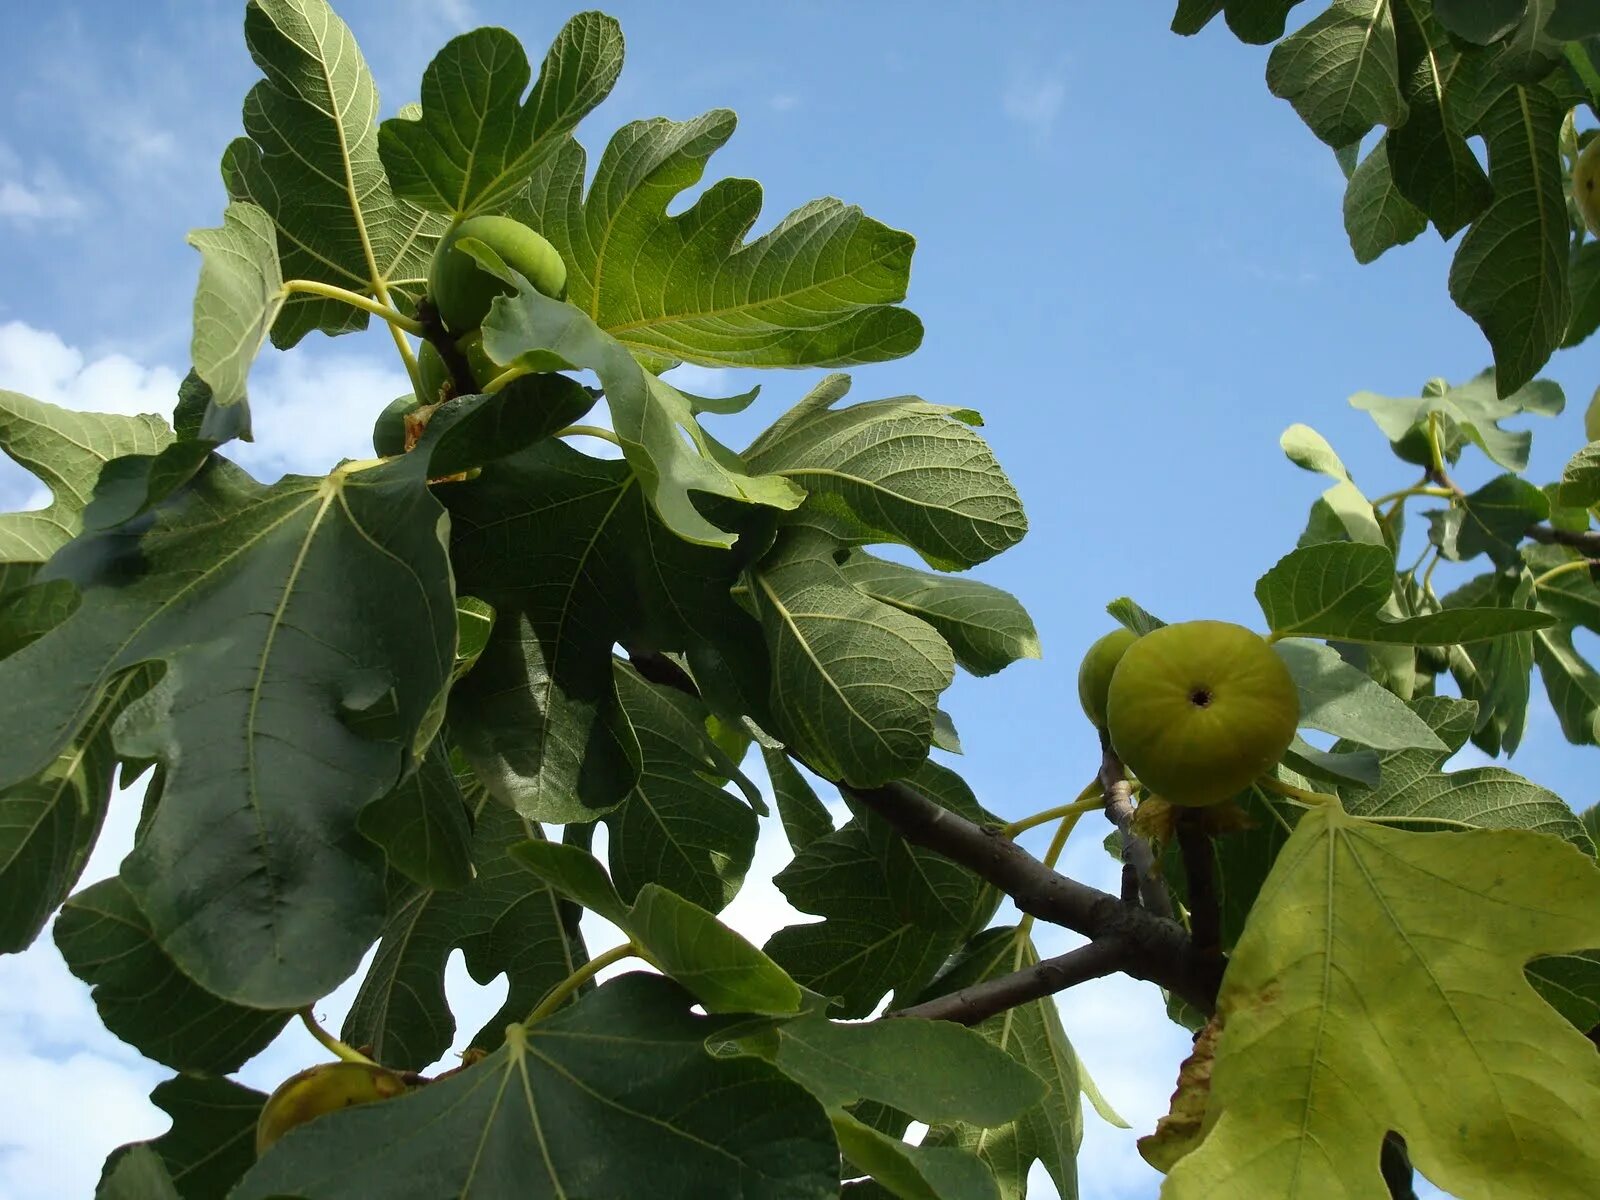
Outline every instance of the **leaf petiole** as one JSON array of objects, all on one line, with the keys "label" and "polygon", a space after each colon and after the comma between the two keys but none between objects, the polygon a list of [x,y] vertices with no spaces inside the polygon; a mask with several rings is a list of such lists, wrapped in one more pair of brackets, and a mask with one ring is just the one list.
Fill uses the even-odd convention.
[{"label": "leaf petiole", "polygon": [[1256,785],[1266,790],[1299,802],[1308,807],[1324,805],[1342,806],[1337,796],[1331,794],[1309,791],[1269,776],[1263,776],[1257,780]]},{"label": "leaf petiole", "polygon": [[370,1065],[378,1065],[370,1058],[336,1038],[320,1025],[314,1015],[311,1005],[299,1010],[299,1015],[305,1027],[315,1040],[336,1057],[342,1061]]},{"label": "leaf petiole", "polygon": [[594,437],[620,447],[620,440],[614,432],[603,427],[579,424],[566,427],[556,432],[555,437],[580,436]]},{"label": "leaf petiole", "polygon": [[1006,836],[1013,838],[1022,833],[1054,820],[1070,817],[1075,818],[1081,814],[1103,806],[1100,782],[1096,779],[1085,786],[1073,802],[1048,809],[1004,826],[1003,831]]},{"label": "leaf petiole", "polygon": [[1600,560],[1581,558],[1561,564],[1546,571],[1534,578],[1531,586],[1536,590],[1554,578],[1581,570],[1590,570],[1600,564]]},{"label": "leaf petiole", "polygon": [[[282,291],[285,296],[296,293],[309,294],[340,301],[386,321],[392,328],[420,337],[425,335],[425,328],[420,322],[397,311],[388,305],[346,289],[312,280],[298,279],[283,282]],[[402,346],[403,356],[408,359],[408,368],[412,365],[409,346]]]},{"label": "leaf petiole", "polygon": [[602,970],[629,957],[642,957],[643,953],[640,947],[630,940],[597,956],[577,969],[563,981],[552,988],[529,1015],[525,1024],[533,1025],[553,1014],[576,992]]}]

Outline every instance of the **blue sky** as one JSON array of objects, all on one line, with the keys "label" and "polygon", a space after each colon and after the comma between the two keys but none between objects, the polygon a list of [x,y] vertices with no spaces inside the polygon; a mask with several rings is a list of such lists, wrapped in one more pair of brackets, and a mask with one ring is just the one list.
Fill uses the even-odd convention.
[{"label": "blue sky", "polygon": [[[1170,34],[1166,4],[1061,5],[1039,2],[998,5],[611,3],[629,41],[622,83],[579,132],[594,157],[613,128],[633,118],[735,108],[741,127],[707,172],[760,179],[768,199],[758,231],[814,195],[835,194],[919,238],[909,302],[928,325],[924,348],[909,359],[855,370],[854,400],[906,393],[978,408],[1033,526],[1024,544],[980,572],[1029,604],[1046,654],[986,681],[960,680],[947,699],[968,751],[960,766],[991,810],[1013,817],[1066,800],[1094,770],[1095,742],[1077,707],[1074,672],[1083,647],[1111,625],[1103,604],[1126,593],[1168,620],[1209,617],[1259,624],[1253,580],[1292,547],[1321,484],[1282,458],[1277,436],[1298,420],[1327,435],[1370,495],[1413,481],[1347,396],[1360,389],[1413,396],[1430,375],[1461,381],[1489,363],[1485,342],[1444,292],[1451,248],[1431,233],[1366,268],[1354,263],[1339,219],[1343,180],[1332,156],[1263,85],[1266,49],[1241,46],[1219,26],[1192,40]],[[217,164],[256,72],[241,41],[242,2],[61,0],[45,7],[0,6],[7,65],[0,88],[0,386],[83,408],[165,412],[184,368],[197,255],[182,242],[188,228],[217,224],[224,199]],[[0,1102],[0,1194],[24,1198],[87,1193],[105,1149],[164,1127],[142,1096],[161,1074],[97,1030],[88,1000],[47,943],[0,965],[0,1077],[28,1082]],[[375,410],[406,387],[386,337],[313,338],[291,357],[269,351],[253,384],[258,442],[240,456],[259,472],[324,471],[340,456],[362,454]],[[1158,997],[1113,980],[1065,997],[1062,1012],[1090,1070],[1135,1130],[1113,1131],[1091,1115],[1082,1173],[1090,1197],[1153,1197],[1159,1182],[1131,1147],[1162,1109],[1187,1038],[1161,1023]],[[415,98],[426,59],[451,34],[483,23],[509,26],[539,58],[567,10],[494,0],[345,0],[337,6],[363,45],[389,112]],[[1560,354],[1545,373],[1567,388],[1569,412],[1537,425],[1531,475],[1548,480],[1581,442],[1581,411],[1600,374],[1594,346]],[[1585,807],[1596,799],[1592,761],[1566,746],[1540,694],[1515,769]],[[739,445],[815,382],[811,373],[763,373],[764,394],[751,411],[712,429]],[[310,1044],[287,1037],[245,1075],[266,1087],[311,1059]],[[777,895],[759,887],[733,913],[753,933],[782,922]],[[85,882],[114,871],[132,815],[125,797]],[[1086,831],[1066,860],[1078,876],[1106,886],[1112,866]],[[30,480],[3,464],[0,499],[8,509],[40,499]],[[82,1120],[80,1078],[97,1079],[95,1120]],[[714,372],[698,387],[748,387],[741,372]],[[757,867],[782,863],[769,845]]]}]

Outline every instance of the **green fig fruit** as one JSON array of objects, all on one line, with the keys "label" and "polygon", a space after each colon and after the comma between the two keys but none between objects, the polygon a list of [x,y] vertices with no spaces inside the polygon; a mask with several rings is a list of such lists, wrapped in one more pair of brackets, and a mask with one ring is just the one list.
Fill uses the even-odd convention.
[{"label": "green fig fruit", "polygon": [[403,1075],[374,1064],[338,1061],[316,1065],[293,1075],[278,1087],[263,1105],[256,1127],[256,1150],[258,1157],[287,1132],[299,1125],[339,1109],[392,1098],[406,1092],[407,1086]]},{"label": "green fig fruit", "polygon": [[438,243],[429,272],[428,293],[448,330],[462,335],[481,326],[496,296],[514,294],[514,287],[484,270],[473,257],[456,245],[464,238],[477,239],[493,250],[506,264],[527,278],[530,284],[544,295],[560,299],[565,293],[567,269],[557,250],[542,236],[524,224],[509,217],[488,215],[467,218],[448,232]]},{"label": "green fig fruit", "polygon": [[1285,664],[1263,637],[1237,624],[1204,620],[1166,626],[1138,639],[1124,652],[1113,673],[1106,701],[1107,728],[1114,750],[1142,785],[1173,804],[1198,807],[1219,804],[1238,793],[1278,763],[1295,735],[1299,717],[1298,689]]},{"label": "green fig fruit", "polygon": [[1112,675],[1126,650],[1137,640],[1139,635],[1125,628],[1118,628],[1096,640],[1085,654],[1078,673],[1078,693],[1084,713],[1096,728],[1104,728],[1106,723],[1106,701]]}]

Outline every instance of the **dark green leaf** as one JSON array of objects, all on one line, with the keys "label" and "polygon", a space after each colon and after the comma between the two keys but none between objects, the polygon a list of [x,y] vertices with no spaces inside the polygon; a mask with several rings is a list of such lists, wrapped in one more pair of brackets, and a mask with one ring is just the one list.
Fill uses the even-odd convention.
[{"label": "dark green leaf", "polygon": [[74,888],[100,831],[109,803],[117,760],[111,733],[112,725],[128,705],[148,688],[156,672],[148,667],[127,672],[114,682],[88,722],[43,772],[0,790],[0,953],[20,952],[33,942],[49,918]]},{"label": "dark green leaf", "polygon": [[834,1022],[814,1013],[779,1025],[774,1063],[831,1109],[866,1099],[888,1104],[926,1123],[958,1121],[986,1127],[1001,1125],[1042,1101],[1045,1090],[1038,1076],[980,1035],[955,1024],[908,1018],[857,1023]]},{"label": "dark green leaf", "polygon": [[773,787],[776,803],[785,834],[792,850],[797,855],[818,839],[833,833],[835,828],[829,812],[783,750],[762,746],[761,750]]},{"label": "dark green leaf", "polygon": [[1495,72],[1518,83],[1535,83],[1549,74],[1562,59],[1563,49],[1559,40],[1551,35],[1548,28],[1553,12],[1563,0],[1527,0],[1526,10],[1521,20],[1495,56],[1492,65]]},{"label": "dark green leaf", "polygon": [[706,779],[704,753],[696,753],[706,740],[704,708],[689,698],[646,683],[631,670],[617,669],[617,683],[622,707],[639,740],[642,758],[641,778],[621,807],[607,814],[609,865],[620,894],[631,901],[647,883],[660,884],[712,913],[722,910],[736,895],[752,860],[758,833],[758,818],[749,806]]},{"label": "dark green leaf", "polygon": [[431,210],[459,217],[502,211],[518,201],[532,173],[561,146],[563,137],[611,91],[623,63],[623,37],[615,18],[588,11],[570,18],[549,49],[531,93],[523,100],[532,72],[519,40],[502,28],[480,28],[453,38],[434,58],[422,76],[420,117],[385,120],[379,131],[378,149],[396,196]]},{"label": "dark green leaf", "polygon": [[798,483],[808,494],[802,517],[849,543],[897,542],[912,547],[934,568],[962,570],[984,561],[1019,542],[1028,527],[1020,499],[984,440],[971,427],[982,422],[971,410],[929,404],[910,396],[832,408],[848,387],[848,378],[832,375],[751,444],[743,456],[752,471],[770,472]]},{"label": "dark green leaf", "polygon": [[1545,26],[1545,33],[1551,38],[1562,41],[1576,40],[1600,34],[1600,3],[1595,0],[1555,0]]},{"label": "dark green leaf", "polygon": [[861,786],[875,786],[910,773],[927,755],[933,734],[933,716],[938,696],[952,681],[955,664],[949,647],[930,625],[853,588],[835,563],[836,542],[807,528],[788,532],[750,574],[751,588],[773,665],[772,711],[776,722],[774,732],[796,748],[808,766],[825,777]]},{"label": "dark green leaf", "polygon": [[[351,31],[324,0],[251,0],[245,12],[245,39],[254,60],[267,77],[253,86],[244,103],[245,136],[232,142],[223,156],[222,173],[230,198],[259,205],[275,222],[283,278],[317,281],[397,303],[409,310],[424,291],[429,258],[449,219],[394,197],[378,154],[378,93]],[[343,302],[303,292],[290,295],[272,327],[273,345],[287,349],[314,329],[333,335],[367,327],[368,314]]]},{"label": "dark green leaf", "polygon": [[83,536],[58,553],[41,575],[71,581],[83,594],[73,616],[0,664],[0,723],[9,733],[0,753],[0,787],[43,772],[72,741],[117,673],[143,662],[165,661],[167,678],[118,734],[120,752],[168,764],[164,797],[121,873],[166,954],[210,993],[261,1008],[290,1008],[316,1000],[348,975],[377,932],[384,906],[381,853],[355,832],[359,810],[391,789],[432,735],[453,652],[455,621],[439,506],[425,487],[426,455],[420,452],[368,470],[339,469],[327,478],[288,477],[267,488],[215,456],[188,486],[131,526]]},{"label": "dark green leaf", "polygon": [[1406,122],[1407,106],[1401,95],[1394,21],[1388,4],[1363,3],[1358,0],[1335,0],[1327,10],[1283,40],[1270,52],[1266,75],[1269,91],[1290,103],[1319,139],[1336,148],[1358,141],[1376,125],[1397,126]]},{"label": "dark green leaf", "polygon": [[106,1165],[107,1173],[113,1172],[123,1157],[140,1152],[152,1152],[160,1156],[182,1200],[223,1200],[236,1182],[255,1161],[255,1133],[258,1116],[266,1097],[261,1093],[225,1079],[181,1075],[156,1085],[149,1099],[172,1119],[172,1127],[158,1138],[114,1151]]},{"label": "dark green leaf", "polygon": [[509,988],[503,1005],[470,1040],[472,1046],[489,1050],[499,1046],[507,1024],[525,1018],[547,992],[588,960],[573,915],[556,895],[507,854],[536,832],[528,822],[480,794],[472,847],[477,874],[464,888],[449,892],[409,886],[397,892],[375,956],[347,1017],[341,1036],[351,1045],[370,1046],[376,1059],[393,1068],[419,1070],[436,1061],[450,1047],[456,1026],[443,986],[447,959],[459,947],[469,974],[482,985],[504,974]]},{"label": "dark green leaf", "polygon": [[386,795],[361,810],[357,824],[361,832],[384,849],[390,865],[415,882],[429,888],[451,889],[465,886],[472,878],[472,832],[463,798],[442,739],[435,739],[416,770]]},{"label": "dark green leaf", "polygon": [[1549,500],[1539,488],[1514,475],[1506,474],[1498,477],[1462,499],[1453,511],[1459,512],[1459,525],[1445,550],[1450,558],[1466,559],[1485,553],[1498,568],[1520,562],[1519,548],[1528,527],[1549,517]]},{"label": "dark green leaf", "polygon": [[[1054,1000],[1046,999],[1017,1007],[973,1027],[975,1031],[1043,1080],[1047,1088],[1042,1099],[1011,1122],[992,1129],[962,1123],[934,1125],[922,1142],[925,1148],[959,1147],[977,1154],[993,1171],[1005,1200],[1016,1200],[1028,1193],[1028,1175],[1035,1162],[1041,1163],[1063,1200],[1078,1196],[1076,1160],[1084,1129],[1080,1093],[1084,1085],[1077,1056],[1065,1034]],[[969,943],[918,1001],[942,995],[1031,966],[1039,959],[1031,940],[1018,941],[1014,925],[986,930]]]},{"label": "dark green leaf", "polygon": [[1571,309],[1567,273],[1570,236],[1558,143],[1560,125],[1569,106],[1544,84],[1508,86],[1488,104],[1476,127],[1488,145],[1489,175],[1496,199],[1465,235],[1450,266],[1449,288],[1453,301],[1477,322],[1494,349],[1499,394],[1509,395],[1532,379],[1564,337]]},{"label": "dark green leaf", "polygon": [[824,1200],[839,1193],[838,1151],[827,1117],[814,1099],[767,1064],[749,1057],[717,1058],[705,1053],[705,1041],[728,1023],[690,1013],[691,995],[659,976],[632,974],[610,981],[574,1006],[533,1027],[511,1026],[505,1045],[481,1063],[397,1099],[342,1110],[292,1131],[247,1174],[231,1200],[258,1200],[285,1195],[314,1195],[321,1200],[435,1200],[444,1195],[481,1200],[513,1195],[530,1200],[648,1196],[661,1200]]},{"label": "dark green leaf", "polygon": [[1580,1031],[1587,1033],[1600,1025],[1600,951],[1591,950],[1579,953],[1539,958],[1528,964],[1524,974],[1547,1002]]},{"label": "dark green leaf", "polygon": [[[776,932],[766,945],[767,952],[806,988],[842,999],[842,1017],[866,1016],[891,989],[899,1006],[927,984],[949,954],[994,911],[995,894],[968,871],[929,851],[913,848],[871,812],[861,812],[841,829],[811,841],[774,880],[794,907],[826,918],[818,923],[790,926]],[[972,820],[992,821],[952,772],[926,762],[909,781],[921,791]]]},{"label": "dark green leaf", "polygon": [[1391,159],[1386,147],[1387,135],[1363,159],[1347,183],[1343,207],[1345,227],[1356,259],[1361,263],[1372,262],[1390,248],[1411,242],[1427,228],[1428,217],[1399,192],[1391,173]]},{"label": "dark green leaf", "polygon": [[1503,38],[1518,24],[1528,6],[1528,0],[1434,0],[1434,11],[1439,22],[1450,32],[1467,41],[1479,45],[1487,45]]},{"label": "dark green leaf", "polygon": [[1576,745],[1600,745],[1600,674],[1574,646],[1570,628],[1558,628],[1538,631],[1534,636],[1533,655],[1551,705],[1556,714],[1566,739]]},{"label": "dark green leaf", "polygon": [[1277,40],[1283,35],[1288,14],[1302,0],[1225,0],[1224,8],[1226,21],[1229,27],[1240,40],[1250,44],[1266,44]]},{"label": "dark green leaf", "polygon": [[1569,266],[1569,287],[1571,298],[1569,323],[1561,343],[1561,348],[1570,348],[1582,343],[1600,327],[1600,241],[1585,239],[1574,248]]},{"label": "dark green leaf", "polygon": [[1558,498],[1561,505],[1577,508],[1586,508],[1600,503],[1600,441],[1591,441],[1570,460],[1563,470]]},{"label": "dark green leaf", "polygon": [[665,650],[721,645],[741,637],[760,648],[756,623],[728,594],[744,563],[740,553],[693,545],[675,537],[654,518],[625,463],[593,459],[559,442],[545,441],[488,466],[477,480],[447,489],[453,524],[452,562],[459,588],[492,604],[498,616],[481,658],[451,693],[451,730],[480,777],[502,800],[535,819],[563,822],[591,820],[624,801],[639,777],[639,741],[618,704],[612,666],[614,644],[638,642]]},{"label": "dark green leaf", "polygon": [[959,665],[978,677],[992,674],[1020,658],[1040,658],[1041,652],[1034,624],[1020,603],[1011,594],[975,580],[930,573],[883,560],[855,549],[839,568],[847,581],[863,593],[919,618],[935,628],[951,648]]},{"label": "dark green leaf", "polygon": [[149,923],[119,878],[110,878],[93,885],[69,899],[54,927],[55,942],[72,973],[91,986],[94,1003],[106,1028],[145,1056],[178,1070],[209,1074],[229,1074],[271,1044],[293,1013],[247,1008],[211,996],[183,974],[155,941]]},{"label": "dark green leaf", "polygon": [[[1534,659],[1534,637],[1525,630],[1513,634],[1473,645],[1449,646],[1449,666],[1463,697],[1478,704],[1477,728],[1472,741],[1487,754],[1514,753],[1526,728],[1531,673]],[[1443,598],[1446,615],[1467,606],[1486,602],[1501,605],[1506,612],[1532,612],[1534,604],[1529,576],[1502,572],[1474,579]],[[1550,628],[1556,621],[1547,615]]]},{"label": "dark green leaf", "polygon": [[1477,92],[1480,56],[1461,53],[1442,29],[1429,7],[1418,0],[1404,0],[1392,6],[1398,39],[1402,89],[1409,113],[1407,121],[1387,133],[1384,140],[1394,186],[1434,224],[1442,237],[1449,238],[1479,216],[1494,198],[1490,183],[1466,139],[1471,115],[1461,97]]},{"label": "dark green leaf", "polygon": [[1197,33],[1207,25],[1213,17],[1224,9],[1224,0],[1178,0],[1178,5],[1170,26],[1172,32],[1187,36]]}]

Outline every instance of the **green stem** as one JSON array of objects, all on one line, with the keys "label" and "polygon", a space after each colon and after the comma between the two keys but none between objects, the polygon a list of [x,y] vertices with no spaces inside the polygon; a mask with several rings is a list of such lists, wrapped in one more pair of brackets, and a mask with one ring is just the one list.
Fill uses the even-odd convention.
[{"label": "green stem", "polygon": [[348,1062],[372,1065],[377,1065],[373,1060],[333,1036],[317,1022],[311,1007],[307,1006],[299,1011],[302,1022],[313,1038],[340,1060]]},{"label": "green stem", "polygon": [[1256,781],[1256,785],[1266,790],[1300,802],[1308,806],[1316,806],[1330,804],[1339,807],[1341,802],[1334,795],[1306,790],[1269,776],[1264,776]]},{"label": "green stem", "polygon": [[1432,465],[1432,474],[1436,477],[1443,477],[1445,467],[1439,430],[1440,424],[1439,414],[1431,411],[1428,415],[1427,431]]},{"label": "green stem", "polygon": [[516,379],[530,373],[527,368],[513,365],[487,382],[483,387],[483,394],[495,394]]},{"label": "green stem", "polygon": [[556,433],[555,437],[580,436],[594,437],[620,447],[622,443],[614,431],[597,426],[579,424],[566,427]]},{"label": "green stem", "polygon": [[304,293],[337,300],[385,320],[394,332],[408,366],[415,361],[410,348],[399,335],[400,330],[420,337],[424,335],[424,328],[420,322],[406,316],[387,305],[346,289],[312,280],[297,279],[284,282],[282,288],[283,294]]},{"label": "green stem", "polygon": [[[1084,813],[1104,803],[1103,796],[1095,795],[1093,804],[1089,803],[1088,793],[1091,787],[1098,793],[1101,785],[1097,777],[1080,795],[1080,799],[1061,808],[1062,820],[1042,860],[1046,868],[1053,869],[1059,860],[1069,836]],[[1024,948],[1035,919],[1032,913],[1023,915],[1014,933],[1015,945],[1013,972],[1021,969]]]},{"label": "green stem", "polygon": [[1595,561],[1585,558],[1581,558],[1554,567],[1535,577],[1532,583],[1532,588],[1537,589],[1555,577],[1581,570],[1588,570],[1595,565]]},{"label": "green stem", "polygon": [[554,1013],[577,991],[601,971],[615,963],[630,957],[642,956],[642,951],[634,942],[630,941],[600,954],[576,970],[547,994],[530,1014],[525,1023],[529,1025],[535,1024]]},{"label": "green stem", "polygon": [[1013,838],[1022,833],[1054,820],[1076,815],[1101,807],[1104,803],[1099,782],[1095,780],[1088,784],[1071,803],[1051,808],[1004,826],[1006,836]]},{"label": "green stem", "polygon": [[[1369,501],[1373,508],[1390,501],[1397,505],[1408,497],[1425,496],[1441,498],[1450,498],[1453,494],[1447,489],[1439,487],[1418,485],[1386,494]],[[1387,513],[1385,520],[1392,515]]]},{"label": "green stem", "polygon": [[1424,573],[1422,584],[1425,595],[1432,599],[1437,599],[1432,586],[1432,579],[1435,571],[1442,559],[1442,553],[1434,546],[1434,555]]}]

